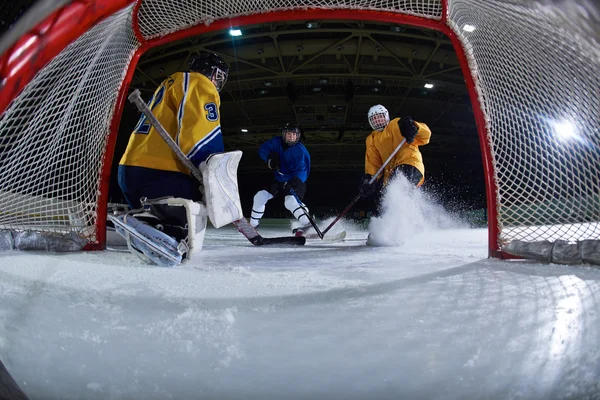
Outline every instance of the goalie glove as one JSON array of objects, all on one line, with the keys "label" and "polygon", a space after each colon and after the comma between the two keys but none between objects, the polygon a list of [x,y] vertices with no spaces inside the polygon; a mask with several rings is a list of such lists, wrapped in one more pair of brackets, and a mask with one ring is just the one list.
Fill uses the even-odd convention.
[{"label": "goalie glove", "polygon": [[268,157],[267,166],[272,170],[278,171],[280,167],[279,157],[278,153],[274,152],[271,152]]},{"label": "goalie glove", "polygon": [[376,187],[375,185],[376,181],[372,182],[374,183],[369,183],[372,177],[371,175],[367,174],[366,174],[361,178],[361,182],[359,188],[359,195],[362,197],[367,197],[371,196],[374,192]]},{"label": "goalie glove", "polygon": [[413,120],[410,116],[405,116],[400,118],[398,122],[399,128],[402,135],[406,140],[407,143],[410,144],[413,142],[418,132],[417,126],[415,124]]}]

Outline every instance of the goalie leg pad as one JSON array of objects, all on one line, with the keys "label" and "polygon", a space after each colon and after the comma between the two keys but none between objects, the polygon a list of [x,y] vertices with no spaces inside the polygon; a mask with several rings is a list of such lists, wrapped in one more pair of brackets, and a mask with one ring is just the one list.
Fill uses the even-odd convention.
[{"label": "goalie leg pad", "polygon": [[203,203],[181,198],[169,198],[152,200],[148,200],[144,203],[149,205],[152,213],[158,216],[160,220],[164,222],[162,229],[179,240],[185,241],[189,250],[184,254],[183,261],[191,259],[192,255],[201,251],[203,246],[208,218],[208,213],[206,208]]},{"label": "goalie leg pad", "polygon": [[238,150],[230,152],[212,154],[205,162],[201,163],[200,167],[203,177],[204,192],[206,205],[208,212],[208,217],[215,228],[219,228],[232,222],[243,218],[243,214],[240,199],[237,178],[237,168],[242,155],[241,151]]}]

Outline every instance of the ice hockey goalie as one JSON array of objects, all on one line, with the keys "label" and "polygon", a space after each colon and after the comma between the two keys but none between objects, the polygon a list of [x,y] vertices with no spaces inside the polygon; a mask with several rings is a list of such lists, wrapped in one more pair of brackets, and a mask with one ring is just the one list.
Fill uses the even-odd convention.
[{"label": "ice hockey goalie", "polygon": [[214,227],[218,228],[243,218],[237,182],[237,168],[242,154],[240,150],[226,153],[215,153],[199,166],[202,171],[204,202],[196,202],[187,199],[170,197],[155,199],[141,199],[142,209],[134,210],[124,213],[109,216],[118,234],[125,238],[130,251],[147,261],[163,266],[174,266],[188,260],[202,249],[207,225],[209,219]]}]

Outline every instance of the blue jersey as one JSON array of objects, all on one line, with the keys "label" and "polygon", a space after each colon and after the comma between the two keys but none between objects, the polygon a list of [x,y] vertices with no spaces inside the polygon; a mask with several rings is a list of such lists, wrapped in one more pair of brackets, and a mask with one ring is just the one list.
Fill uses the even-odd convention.
[{"label": "blue jersey", "polygon": [[310,171],[310,156],[306,148],[302,143],[298,143],[292,146],[287,146],[279,135],[265,142],[260,146],[259,155],[266,163],[270,153],[274,152],[279,155],[280,165],[280,173],[274,171],[275,180],[279,182],[287,182],[295,176],[299,178],[302,182],[306,182]]}]

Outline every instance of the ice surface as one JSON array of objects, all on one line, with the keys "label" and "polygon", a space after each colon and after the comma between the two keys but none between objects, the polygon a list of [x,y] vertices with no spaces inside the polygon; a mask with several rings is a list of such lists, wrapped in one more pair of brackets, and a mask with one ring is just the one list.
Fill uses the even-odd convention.
[{"label": "ice surface", "polygon": [[[347,223],[348,235],[345,243],[321,243],[315,240],[300,248],[254,247],[231,227],[208,231],[203,252],[188,264],[169,269],[145,265],[131,254],[105,251],[69,254],[10,252],[0,255],[0,358],[23,389],[32,399],[396,399],[464,399],[468,398],[505,399],[597,398],[600,391],[600,270],[584,266],[572,267],[487,259],[487,231],[483,229],[450,228],[429,230],[425,237],[399,247],[365,247],[367,231],[354,229]],[[289,229],[261,227],[263,236],[289,234]]]}]

